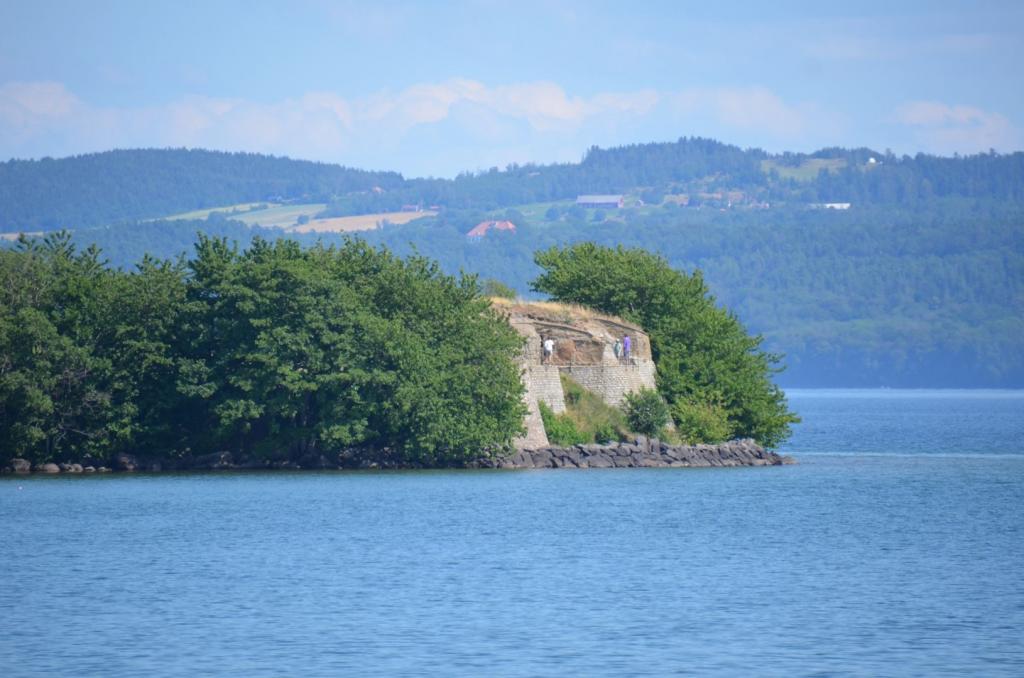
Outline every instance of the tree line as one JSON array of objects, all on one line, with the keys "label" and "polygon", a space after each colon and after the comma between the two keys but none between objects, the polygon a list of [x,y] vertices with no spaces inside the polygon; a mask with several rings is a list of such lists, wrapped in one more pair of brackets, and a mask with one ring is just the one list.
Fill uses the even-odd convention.
[{"label": "tree line", "polygon": [[[860,206],[847,211],[815,210],[800,207],[725,211],[667,207],[617,211],[559,210],[552,220],[513,211],[448,210],[437,217],[360,234],[369,243],[403,255],[416,252],[435,260],[448,273],[464,271],[499,280],[523,295],[534,296],[529,284],[541,271],[533,260],[534,251],[581,242],[642,248],[663,255],[676,270],[701,270],[709,289],[753,331],[764,335],[767,350],[785,355],[787,368],[778,379],[787,386],[1024,387],[1024,230],[1024,214],[1018,204],[945,197],[912,207]],[[197,231],[247,244],[255,236],[273,240],[282,236],[278,230],[251,228],[216,214],[206,221],[142,223],[75,233],[73,239],[82,248],[98,243],[115,266],[130,267],[148,251],[163,258],[190,251]],[[517,233],[490,232],[482,241],[468,241],[464,233],[487,218],[510,218],[517,226]],[[326,234],[288,234],[308,246],[343,242],[343,237]]]},{"label": "tree line", "polygon": [[[395,172],[370,172],[336,165],[254,154],[180,149],[119,150],[60,159],[12,160],[0,164],[0,232],[88,228],[242,203],[295,201],[328,203],[324,216],[393,211],[407,205],[463,210],[493,210],[521,204],[572,199],[586,193],[638,193],[651,198],[670,194],[741,190],[750,200],[791,203],[840,202],[886,205],[908,205],[948,197],[1020,202],[1024,197],[1024,153],[986,154],[948,158],[924,155],[898,157],[865,149],[824,149],[813,154],[771,154],[698,137],[683,137],[674,142],[638,144],[606,149],[590,148],[579,163],[525,164],[461,174],[453,178],[406,178]],[[804,180],[780,173],[776,167],[798,167],[812,161],[833,161],[835,166]]]},{"label": "tree line", "polygon": [[370,190],[376,186],[386,190],[401,186],[404,180],[398,173],[364,171],[336,165],[249,153],[230,153],[193,149],[132,149],[82,155],[59,159],[0,161],[0,232],[75,229],[112,225],[124,221],[162,217],[195,210],[253,202],[320,201],[338,195]]},{"label": "tree line", "polygon": [[[17,249],[0,251],[0,464],[20,456],[36,462],[106,461],[120,452],[146,452],[159,458],[186,460],[222,451],[255,460],[380,459],[427,465],[455,465],[504,451],[522,430],[525,409],[518,363],[524,341],[490,303],[475,275],[447,276],[434,261],[416,254],[403,258],[354,238],[336,246],[256,239],[243,250],[220,238],[201,236],[191,258],[174,260],[146,257],[131,271],[106,266],[97,247],[77,250],[66,232],[38,241],[22,239]],[[794,419],[772,378],[777,360],[710,296],[700,277],[672,270],[664,260],[643,251],[580,246],[536,253],[543,271],[534,286],[556,299],[585,304],[638,321],[650,332],[658,368],[658,388],[684,439],[695,442],[751,436],[770,446],[784,440]]]},{"label": "tree line", "polygon": [[522,387],[515,362],[522,340],[480,294],[476,278],[445,276],[434,262],[415,256],[402,259],[354,240],[335,247],[301,248],[297,242],[257,240],[241,251],[221,239],[201,237],[192,258],[173,261],[144,258],[132,272],[105,267],[99,249],[76,250],[65,233],[0,253],[0,457],[48,461],[106,460],[120,451],[154,452],[165,458],[189,458],[222,450],[257,459],[296,459],[351,450],[371,458],[382,453],[406,462],[444,466],[488,454],[509,443],[523,423]]}]

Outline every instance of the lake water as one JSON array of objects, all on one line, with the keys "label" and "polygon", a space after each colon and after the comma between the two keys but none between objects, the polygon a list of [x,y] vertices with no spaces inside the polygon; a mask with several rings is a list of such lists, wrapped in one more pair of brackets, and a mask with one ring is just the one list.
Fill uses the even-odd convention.
[{"label": "lake water", "polygon": [[742,469],[657,469],[368,473],[358,472],[11,478],[0,480],[0,674],[5,676],[320,675],[618,676],[625,675],[1024,675],[1024,392],[795,391],[790,402],[806,419],[784,451],[799,458],[796,466]]}]

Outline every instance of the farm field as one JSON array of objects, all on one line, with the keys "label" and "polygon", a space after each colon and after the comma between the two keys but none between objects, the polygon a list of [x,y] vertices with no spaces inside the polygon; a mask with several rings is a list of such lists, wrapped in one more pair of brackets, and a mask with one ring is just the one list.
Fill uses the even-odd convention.
[{"label": "farm field", "polygon": [[217,213],[249,212],[260,206],[268,206],[267,202],[255,202],[251,203],[243,203],[227,206],[196,210],[172,215],[167,217],[163,217],[164,220],[202,220],[208,218],[210,214]]},{"label": "farm field", "polygon": [[777,171],[779,176],[785,179],[795,179],[799,181],[810,181],[816,178],[820,170],[825,169],[831,172],[836,172],[848,165],[844,158],[810,158],[805,160],[798,167],[785,166],[773,160],[763,160],[761,164],[763,172],[769,173],[773,169]]},{"label": "farm field", "polygon": [[[166,220],[200,220],[208,218],[210,214],[219,213],[250,226],[282,229],[286,231],[300,233],[323,232],[353,232],[377,229],[383,221],[398,225],[405,224],[418,218],[437,215],[435,211],[407,212],[391,212],[331,218],[315,219],[315,215],[323,211],[327,207],[324,203],[287,204],[249,203],[188,212],[165,217]],[[299,218],[305,216],[310,220],[304,224],[298,224]]]},{"label": "farm field", "polygon": [[281,228],[287,229],[295,224],[300,216],[305,216],[311,219],[326,208],[326,204],[318,203],[312,204],[278,205],[259,210],[249,212],[231,217],[241,221],[250,226]]},{"label": "farm field", "polygon": [[287,228],[289,232],[308,233],[331,233],[365,231],[377,229],[384,221],[396,225],[402,225],[423,217],[435,216],[438,212],[430,211],[423,211],[419,212],[393,212],[330,218],[312,220],[305,224]]},{"label": "farm field", "polygon": [[218,213],[253,226],[284,228],[294,225],[299,217],[303,215],[311,218],[327,206],[322,203],[298,204],[283,205],[263,202],[256,203],[246,203],[180,213],[162,218],[169,221],[178,220],[204,220],[214,213]]},{"label": "farm field", "polygon": [[545,213],[552,207],[557,207],[561,209],[567,209],[571,207],[575,204],[575,200],[563,200],[557,201],[522,204],[511,207],[521,213],[531,222],[540,222],[546,220]]}]

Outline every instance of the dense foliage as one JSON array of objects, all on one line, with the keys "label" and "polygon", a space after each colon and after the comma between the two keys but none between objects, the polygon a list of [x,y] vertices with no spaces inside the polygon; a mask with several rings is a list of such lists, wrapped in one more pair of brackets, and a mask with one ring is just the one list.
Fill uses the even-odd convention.
[{"label": "dense foliage", "polygon": [[[629,427],[634,431],[647,436],[656,436],[661,435],[670,418],[669,409],[657,391],[644,389],[635,393],[629,393],[625,395],[624,411]],[[719,442],[716,440],[706,440],[702,439],[698,442]]]},{"label": "dense foliage", "polygon": [[638,323],[649,333],[657,369],[658,389],[671,408],[686,408],[695,404],[721,407],[727,415],[730,437],[751,437],[767,445],[775,445],[785,438],[796,417],[788,411],[783,392],[771,381],[779,358],[760,350],[761,338],[749,335],[734,316],[716,305],[699,272],[689,275],[671,268],[665,260],[644,250],[601,247],[589,242],[538,252],[535,258],[543,272],[534,282],[532,287],[558,301],[582,304]]},{"label": "dense foliage", "polygon": [[574,418],[567,413],[556,414],[544,401],[538,401],[538,406],[549,442],[554,445],[569,446],[593,442],[587,434],[579,429]]},{"label": "dense foliage", "polygon": [[[585,388],[565,373],[560,375],[566,409],[564,413],[557,415],[544,415],[545,428],[551,441],[571,439],[575,442],[590,443],[603,443],[628,439],[636,431],[631,431],[622,410],[609,404],[600,396]],[[550,419],[556,430],[556,438],[551,438],[551,429],[547,428]],[[569,431],[569,436],[559,435],[559,431]]]},{"label": "dense foliage", "polygon": [[65,234],[0,253],[0,456],[65,461],[129,451],[186,457],[224,450],[263,459],[335,455],[352,447],[369,456],[385,451],[404,460],[433,464],[458,463],[511,440],[520,430],[523,412],[519,374],[513,359],[522,346],[519,336],[491,310],[473,277],[451,278],[422,256],[403,260],[360,242],[304,249],[292,241],[257,241],[241,252],[219,239],[201,238],[192,260],[174,262],[146,259],[131,273],[105,267],[96,248],[77,253]]},{"label": "dense foliage", "polygon": [[856,207],[847,211],[818,210],[799,207],[727,211],[670,207],[612,212],[595,222],[590,213],[581,218],[566,214],[554,221],[527,217],[517,222],[517,234],[491,233],[481,242],[468,242],[464,235],[480,214],[450,212],[434,220],[365,235],[369,240],[405,252],[412,242],[418,251],[438,259],[446,270],[466,270],[500,278],[524,294],[539,270],[532,260],[534,250],[588,241],[601,245],[635,247],[659,253],[676,269],[700,269],[711,292],[752,330],[764,335],[767,350],[786,354],[787,369],[778,379],[787,386],[1024,387],[1024,240],[1024,206],[948,198],[912,207]]},{"label": "dense foliage", "polygon": [[[532,260],[534,250],[583,241],[647,249],[662,254],[674,268],[702,270],[710,290],[752,330],[764,335],[767,350],[786,354],[787,370],[778,377],[786,386],[1024,387],[1024,209],[1018,205],[947,199],[909,208],[865,207],[842,212],[799,208],[724,211],[664,207],[608,213],[600,221],[563,214],[554,220],[518,215],[516,233],[493,232],[479,242],[464,237],[487,213],[448,211],[436,218],[362,234],[367,241],[401,254],[416,252],[437,260],[446,272],[466,271],[497,279],[526,295],[539,270]],[[280,231],[253,228],[218,217],[205,221],[149,223],[79,232],[73,236],[81,248],[97,242],[116,265],[129,266],[149,251],[166,258],[190,250],[197,230],[246,242],[255,234],[268,238],[281,237]],[[288,234],[307,244],[343,241],[339,235]]]}]

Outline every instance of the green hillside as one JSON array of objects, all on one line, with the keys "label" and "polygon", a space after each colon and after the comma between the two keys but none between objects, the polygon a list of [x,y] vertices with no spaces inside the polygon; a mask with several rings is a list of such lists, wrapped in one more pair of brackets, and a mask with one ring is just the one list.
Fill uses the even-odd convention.
[{"label": "green hillside", "polygon": [[0,232],[90,228],[131,220],[155,218],[246,203],[269,202],[323,202],[335,196],[381,187],[393,188],[404,182],[398,173],[362,171],[339,166],[256,154],[177,149],[119,150],[60,159],[14,160],[0,163]]},{"label": "green hillside", "polygon": [[[438,216],[362,234],[363,239],[404,254],[414,250],[439,261],[447,272],[463,270],[504,281],[526,295],[537,272],[532,253],[550,246],[582,241],[640,247],[661,253],[673,266],[702,271],[713,293],[753,331],[764,333],[767,349],[786,354],[782,384],[808,386],[1024,387],[1024,154],[986,154],[956,158],[922,156],[897,158],[865,149],[825,149],[813,154],[769,154],[702,139],[683,139],[673,143],[590,150],[580,164],[518,166],[444,179],[416,179],[261,156],[184,151],[128,151],[96,155],[98,186],[133,174],[126,186],[150,186],[149,192],[113,191],[138,200],[102,203],[88,187],[76,186],[46,202],[51,187],[69,185],[69,167],[83,158],[30,163],[31,173],[18,163],[0,163],[0,194],[16,196],[12,202],[0,201],[0,215],[27,214],[20,222],[44,229],[58,211],[69,216],[54,223],[71,227],[104,226],[75,232],[76,243],[99,243],[111,264],[129,268],[147,252],[166,257],[190,250],[197,230],[247,242],[256,233],[272,239],[282,234],[242,214],[181,212],[267,200],[270,187],[285,186],[293,208],[320,201],[325,216],[380,211],[410,204],[441,208]],[[200,174],[214,184],[199,196],[185,194],[188,183],[160,183],[181,173],[184,162],[208,166]],[[614,192],[627,195],[625,209],[598,210],[575,207],[576,194]],[[516,233],[492,232],[482,239],[467,240],[465,233],[482,220],[501,218],[517,224]],[[342,241],[337,234],[289,234],[305,243]],[[171,215],[206,217],[202,220],[129,222],[125,220]],[[850,209],[838,211],[818,208],[823,202],[850,202]]]}]

